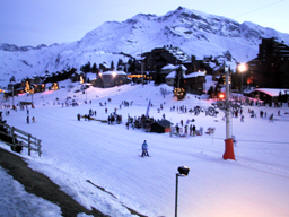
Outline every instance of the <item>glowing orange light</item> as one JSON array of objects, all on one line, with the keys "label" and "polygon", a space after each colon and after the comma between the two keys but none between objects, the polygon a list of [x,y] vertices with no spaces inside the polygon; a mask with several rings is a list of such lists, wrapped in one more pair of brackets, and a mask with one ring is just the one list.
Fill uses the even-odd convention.
[{"label": "glowing orange light", "polygon": [[221,99],[224,99],[225,97],[225,93],[219,93],[218,97]]},{"label": "glowing orange light", "polygon": [[239,64],[238,65],[238,70],[239,72],[243,72],[247,71],[247,67],[248,68],[246,63],[241,63]]},{"label": "glowing orange light", "polygon": [[249,77],[246,82],[248,85],[251,84],[253,84],[253,78],[251,77]]}]

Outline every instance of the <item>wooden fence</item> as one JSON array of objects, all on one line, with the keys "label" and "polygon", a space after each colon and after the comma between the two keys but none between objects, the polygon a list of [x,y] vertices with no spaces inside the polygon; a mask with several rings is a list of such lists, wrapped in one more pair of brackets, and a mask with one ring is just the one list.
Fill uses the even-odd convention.
[{"label": "wooden fence", "polygon": [[0,137],[10,145],[12,150],[20,151],[24,148],[28,148],[28,153],[29,157],[32,150],[37,152],[39,157],[40,157],[42,153],[41,148],[41,140],[38,139],[32,136],[32,134],[26,132],[10,126],[6,123],[2,121],[0,121]]}]

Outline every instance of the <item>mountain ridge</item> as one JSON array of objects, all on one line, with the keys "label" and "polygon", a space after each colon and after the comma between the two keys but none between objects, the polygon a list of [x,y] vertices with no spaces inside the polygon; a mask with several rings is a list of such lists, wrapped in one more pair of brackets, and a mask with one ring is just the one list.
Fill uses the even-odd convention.
[{"label": "mountain ridge", "polygon": [[73,67],[79,68],[89,61],[98,63],[116,61],[119,59],[128,60],[122,53],[128,53],[135,57],[142,52],[146,52],[158,47],[170,44],[179,47],[186,53],[190,55],[194,54],[197,58],[201,59],[205,55],[218,55],[229,51],[234,59],[238,61],[247,61],[256,57],[262,37],[274,37],[279,41],[289,44],[289,34],[278,32],[272,28],[260,26],[249,21],[246,21],[241,24],[234,20],[226,17],[208,14],[204,12],[178,7],[176,10],[168,11],[165,15],[161,16],[146,14],[139,14],[122,21],[107,21],[86,34],[78,41],[70,43],[32,46],[10,47],[6,43],[6,50],[1,49],[2,45],[0,45],[0,76],[0,85],[7,82],[11,76],[15,76],[17,80],[27,77],[39,75],[43,75],[46,69],[51,72]]}]

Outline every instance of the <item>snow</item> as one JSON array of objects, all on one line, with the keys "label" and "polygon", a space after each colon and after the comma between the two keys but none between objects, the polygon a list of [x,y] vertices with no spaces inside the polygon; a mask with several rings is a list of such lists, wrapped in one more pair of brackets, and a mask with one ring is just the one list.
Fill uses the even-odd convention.
[{"label": "snow", "polygon": [[174,66],[173,64],[169,64],[165,66],[161,69],[164,70],[174,70],[178,68],[178,66]]},{"label": "snow", "polygon": [[193,72],[188,75],[184,75],[184,78],[192,78],[205,76],[205,72],[203,71],[196,71],[198,72]]},{"label": "snow", "polygon": [[285,89],[273,88],[257,88],[254,90],[259,91],[274,97],[279,96],[280,92],[282,94],[288,93],[289,95],[289,89]]},{"label": "snow", "polygon": [[[202,71],[198,72],[200,71],[196,72],[193,72],[188,75],[185,75],[184,73],[184,78],[192,78],[202,76],[206,75],[204,74],[206,73]],[[167,78],[175,78],[176,74],[176,71],[173,71],[169,73],[166,77]]]},{"label": "snow", "polygon": [[37,197],[33,194],[27,193],[24,188],[24,186],[19,183],[12,178],[1,166],[0,169],[0,216],[15,216],[28,217],[32,216],[47,217],[54,217],[61,216],[61,212],[60,208],[51,202]]},{"label": "snow", "polygon": [[165,77],[168,78],[175,78],[176,76],[176,71],[172,71]]},{"label": "snow", "polygon": [[105,71],[101,73],[104,75],[113,75],[111,74],[116,73],[118,75],[128,75],[123,71]]},{"label": "snow", "polygon": [[[186,165],[192,169],[187,177],[179,177],[178,208],[178,216],[193,217],[206,217],[210,216],[219,217],[229,216],[240,217],[265,217],[288,216],[289,189],[288,185],[289,173],[289,139],[288,130],[289,122],[288,107],[277,108],[271,107],[244,107],[245,122],[241,122],[237,119],[233,118],[233,132],[238,141],[235,147],[236,161],[222,159],[225,146],[225,126],[224,115],[221,110],[217,117],[205,116],[204,112],[197,116],[190,113],[172,112],[169,108],[174,105],[179,106],[185,105],[189,108],[199,105],[206,108],[210,105],[210,101],[202,100],[193,95],[187,94],[184,101],[176,101],[173,97],[172,88],[165,85],[158,86],[150,85],[127,85],[105,89],[88,87],[86,96],[80,93],[73,93],[79,86],[66,81],[59,85],[66,87],[49,94],[34,94],[35,109],[30,109],[30,116],[35,116],[37,122],[30,124],[26,124],[26,111],[11,111],[10,115],[4,117],[11,125],[29,132],[34,136],[42,140],[43,154],[41,158],[36,156],[26,157],[28,164],[34,169],[47,175],[67,193],[87,208],[94,207],[108,215],[118,217],[131,215],[124,206],[137,210],[141,214],[149,216],[174,216],[175,176],[178,166]],[[122,114],[125,122],[129,114],[133,117],[145,114],[149,100],[153,105],[150,110],[150,116],[160,120],[164,112],[166,119],[174,123],[194,119],[197,130],[202,126],[205,132],[210,126],[217,129],[210,137],[207,133],[200,137],[171,138],[168,133],[148,133],[141,130],[127,130],[123,124],[110,125],[96,121],[77,121],[76,114],[87,114],[89,109],[97,110],[97,119],[106,120],[108,115],[116,109],[118,114]],[[141,159],[141,144],[144,139],[148,141],[149,153],[151,157]],[[80,105],[76,107],[62,107],[61,103],[65,101],[68,95],[74,98]],[[100,191],[86,180],[101,186],[113,194],[116,198],[104,192]],[[16,101],[29,101],[32,96],[17,96]],[[171,93],[164,98],[160,92],[160,88],[165,88]],[[257,118],[251,118],[247,108],[253,109],[257,113]],[[258,114],[261,109],[267,112],[267,118],[261,119]],[[119,107],[122,101],[133,102],[129,107]],[[108,114],[104,110],[104,106],[99,106],[99,102],[107,104]],[[160,104],[164,104],[164,110],[159,113],[157,111]],[[270,113],[274,113],[274,119],[272,123],[268,119]],[[85,104],[86,97],[92,104]],[[106,101],[108,97],[112,99],[111,104]],[[60,101],[54,101],[57,96]],[[276,115],[280,109],[281,115]],[[4,144],[0,147],[8,148]]]}]

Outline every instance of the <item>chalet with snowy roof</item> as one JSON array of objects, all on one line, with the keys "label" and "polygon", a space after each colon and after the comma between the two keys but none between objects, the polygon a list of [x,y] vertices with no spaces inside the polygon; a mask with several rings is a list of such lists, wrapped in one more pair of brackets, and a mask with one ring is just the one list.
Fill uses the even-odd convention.
[{"label": "chalet with snowy roof", "polygon": [[205,80],[205,72],[203,71],[197,71],[199,72],[195,72],[188,74],[190,75],[184,75],[184,83],[186,91],[186,92],[196,94],[202,94],[203,92],[203,87]]},{"label": "chalet with snowy roof", "polygon": [[41,83],[39,84],[32,84],[33,90],[34,88],[34,93],[41,93],[45,91],[45,89],[46,85]]},{"label": "chalet with snowy roof", "polygon": [[[176,66],[172,64],[168,64],[168,65],[162,68],[161,73],[165,74],[166,77],[165,78],[166,84],[170,86],[174,86],[174,83],[176,75],[176,71],[180,66]],[[186,69],[182,64],[181,67],[183,72],[183,75],[186,70]]]},{"label": "chalet with snowy roof", "polygon": [[[205,72],[203,71],[194,72],[187,74],[183,73],[187,70],[186,69],[183,65],[182,67],[183,74],[184,80],[184,87],[187,93],[198,94],[202,94],[203,92],[203,88],[205,80]],[[174,86],[176,75],[176,71],[179,66],[176,66],[174,70],[169,73],[166,77],[166,84],[170,86]]]}]

